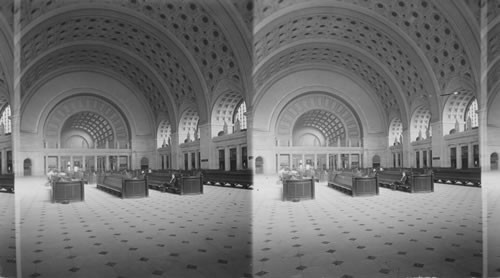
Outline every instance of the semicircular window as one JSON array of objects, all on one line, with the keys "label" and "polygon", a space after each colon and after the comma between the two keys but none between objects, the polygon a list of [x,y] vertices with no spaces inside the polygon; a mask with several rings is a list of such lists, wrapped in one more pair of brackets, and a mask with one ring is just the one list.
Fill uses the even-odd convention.
[{"label": "semicircular window", "polygon": [[80,147],[78,146],[93,148],[93,147],[102,148],[106,146],[106,142],[108,142],[109,146],[113,146],[114,142],[114,133],[111,125],[105,117],[95,113],[86,111],[84,112],[80,112],[71,116],[65,122],[61,134],[62,148],[75,147]]},{"label": "semicircular window", "polygon": [[244,130],[247,129],[246,103],[242,100],[238,105],[233,116],[233,123],[234,125],[236,121],[239,121],[240,127],[240,129]]},{"label": "semicircular window", "polygon": [[473,98],[470,102],[467,107],[466,112],[464,116],[466,122],[470,122],[471,128],[473,128],[478,127],[479,123],[478,116],[478,106],[477,99],[475,98]]},{"label": "semicircular window", "polygon": [[340,142],[346,139],[346,129],[343,122],[334,114],[328,111],[319,109],[311,110],[301,115],[295,123],[293,133],[294,145],[299,146],[333,146]]}]

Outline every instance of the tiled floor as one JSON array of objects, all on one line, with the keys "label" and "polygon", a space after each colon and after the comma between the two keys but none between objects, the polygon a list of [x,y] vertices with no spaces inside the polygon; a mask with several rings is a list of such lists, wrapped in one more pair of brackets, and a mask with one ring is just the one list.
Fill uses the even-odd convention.
[{"label": "tiled floor", "polygon": [[438,184],[434,193],[411,194],[382,188],[379,196],[353,198],[328,187],[323,182],[316,185],[316,199],[298,202],[281,202],[281,185],[276,183],[276,177],[256,176],[253,198],[253,256],[254,260],[253,273],[255,277],[440,277],[482,277],[482,234],[481,211],[481,189],[477,188]]},{"label": "tiled floor", "polygon": [[16,277],[16,260],[15,237],[15,195],[11,193],[0,192],[0,265],[0,277]]},{"label": "tiled floor", "polygon": [[484,193],[487,197],[487,223],[488,261],[488,277],[500,277],[500,183],[499,185],[500,177],[500,172],[491,173],[493,172],[486,172],[488,173],[483,173],[482,178]]},{"label": "tiled floor", "polygon": [[324,182],[316,185],[316,200],[296,202],[281,202],[281,185],[276,183],[276,177],[256,176],[254,191],[206,186],[204,195],[182,196],[152,191],[149,198],[123,200],[98,190],[92,185],[86,185],[86,201],[66,205],[49,203],[49,190],[43,178],[20,178],[16,180],[16,192],[21,204],[21,267],[23,277],[301,277],[480,277],[482,272],[481,188],[437,184],[435,193],[412,194],[382,189],[379,196],[353,198],[327,187]]},{"label": "tiled floor", "polygon": [[149,198],[135,199],[121,199],[96,189],[94,185],[87,185],[85,189],[85,201],[67,204],[51,204],[49,196],[50,191],[43,178],[17,178],[16,183],[16,192],[21,199],[21,245],[22,277],[107,277],[247,277],[251,275],[250,261],[251,253],[250,241],[251,191],[247,190],[206,186],[204,195],[183,196],[152,191]]}]

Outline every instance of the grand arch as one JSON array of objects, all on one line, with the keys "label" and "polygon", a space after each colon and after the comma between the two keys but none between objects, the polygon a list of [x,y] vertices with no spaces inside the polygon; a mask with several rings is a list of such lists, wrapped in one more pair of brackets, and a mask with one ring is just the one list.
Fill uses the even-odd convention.
[{"label": "grand arch", "polygon": [[77,165],[79,169],[90,170],[104,170],[126,168],[139,168],[140,157],[146,157],[151,161],[155,161],[150,149],[155,135],[153,116],[146,102],[138,96],[137,92],[132,91],[133,86],[123,80],[118,80],[111,74],[105,72],[99,73],[84,71],[76,71],[59,75],[36,87],[36,91],[28,98],[24,98],[22,109],[20,142],[24,148],[19,152],[19,159],[23,160],[29,157],[33,162],[32,171],[33,175],[40,175],[52,168],[65,169],[69,165]]},{"label": "grand arch", "polygon": [[[45,142],[51,145],[55,143],[62,147],[64,146],[63,135],[68,132],[74,131],[75,129],[83,131],[92,137],[92,141],[86,143],[93,143],[88,147],[101,147],[106,144],[130,145],[130,135],[129,124],[123,116],[122,112],[115,107],[107,100],[95,95],[81,95],[79,96],[74,96],[59,103],[50,113],[44,125],[44,138]],[[102,134],[103,132],[108,134]]]},{"label": "grand arch", "polygon": [[308,127],[312,128],[320,132],[324,139],[321,142],[323,146],[333,146],[339,144],[346,145],[350,144],[355,145],[361,145],[362,133],[358,117],[353,110],[342,100],[334,96],[318,92],[312,92],[312,93],[298,97],[287,104],[280,114],[278,120],[276,129],[276,137],[280,145],[296,146],[296,142],[288,141],[283,141],[291,138],[296,139],[295,133],[300,131],[301,128]]}]

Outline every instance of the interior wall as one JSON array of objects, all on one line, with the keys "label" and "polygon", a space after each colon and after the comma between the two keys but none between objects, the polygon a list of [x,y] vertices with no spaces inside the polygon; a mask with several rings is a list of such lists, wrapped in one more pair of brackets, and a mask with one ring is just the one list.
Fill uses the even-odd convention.
[{"label": "interior wall", "polygon": [[38,88],[22,105],[21,109],[20,130],[20,136],[19,141],[22,147],[14,163],[20,166],[25,158],[31,158],[33,162],[32,175],[44,175],[43,157],[44,139],[43,128],[51,110],[59,103],[66,98],[87,93],[101,96],[115,105],[122,113],[129,125],[132,145],[134,150],[132,157],[132,167],[139,168],[141,156],[147,156],[153,168],[156,163],[153,154],[156,148],[154,135],[156,134],[151,110],[145,100],[140,97],[142,92],[134,92],[130,85],[105,74],[89,72],[72,72],[63,74],[49,80]]},{"label": "interior wall", "polygon": [[252,156],[255,158],[261,156],[264,160],[264,174],[271,174],[276,172],[276,159],[275,155],[276,137],[276,126],[280,113],[291,100],[310,92],[323,92],[340,98],[349,104],[358,115],[363,134],[363,142],[372,142],[364,148],[368,151],[372,150],[378,152],[387,149],[387,116],[373,96],[373,92],[366,88],[361,80],[357,80],[348,74],[324,70],[304,70],[291,73],[280,78],[257,93],[257,98],[251,107],[256,108],[253,112],[253,147]]}]

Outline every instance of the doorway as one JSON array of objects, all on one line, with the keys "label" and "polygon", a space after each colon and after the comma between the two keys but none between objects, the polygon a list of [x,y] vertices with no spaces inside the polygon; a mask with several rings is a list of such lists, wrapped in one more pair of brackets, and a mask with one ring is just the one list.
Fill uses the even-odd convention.
[{"label": "doorway", "polygon": [[380,166],[380,156],[378,155],[374,155],[372,159],[372,167],[375,168],[379,168]]},{"label": "doorway", "polygon": [[498,154],[495,152],[490,155],[490,169],[493,170],[498,170]]},{"label": "doorway", "polygon": [[148,158],[144,157],[142,157],[140,163],[141,161],[141,170],[147,171],[149,167],[149,162]]},{"label": "doorway", "polygon": [[262,174],[263,172],[264,163],[263,158],[259,156],[259,157],[256,158],[255,163],[255,168],[256,174]]},{"label": "doorway", "polygon": [[23,164],[24,172],[24,176],[31,176],[32,172],[32,164],[31,159],[27,158],[28,159],[25,159]]}]

